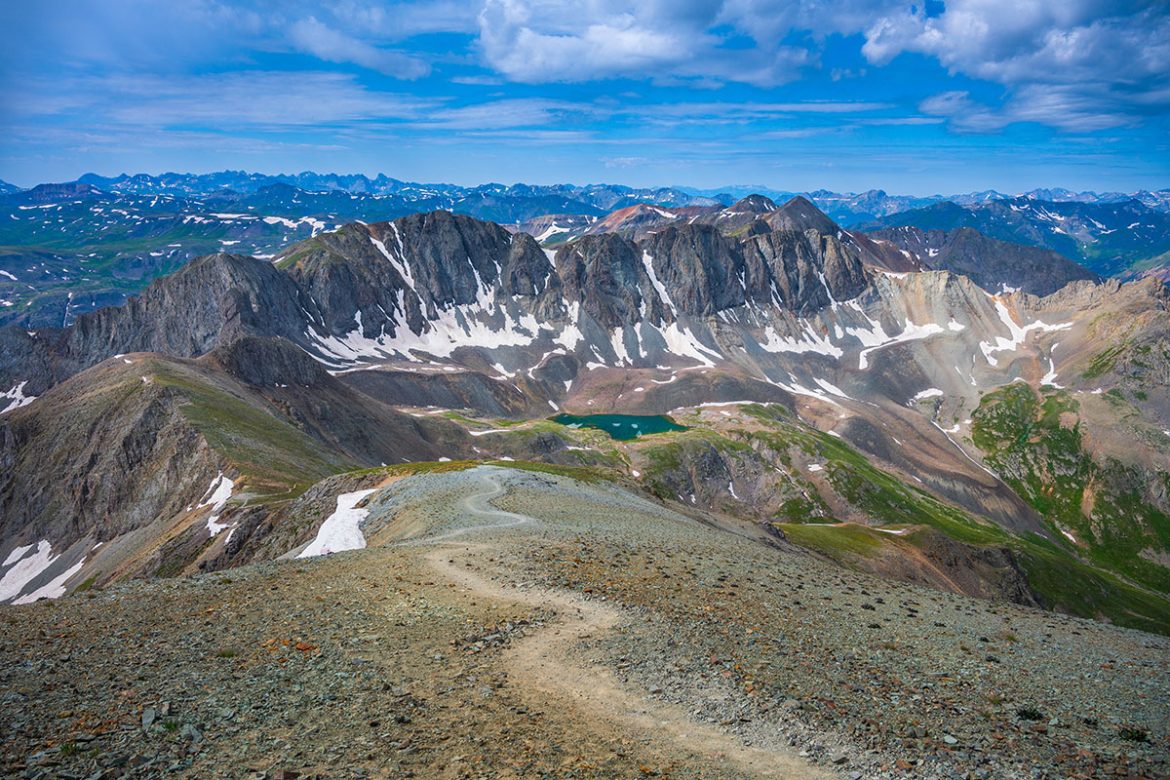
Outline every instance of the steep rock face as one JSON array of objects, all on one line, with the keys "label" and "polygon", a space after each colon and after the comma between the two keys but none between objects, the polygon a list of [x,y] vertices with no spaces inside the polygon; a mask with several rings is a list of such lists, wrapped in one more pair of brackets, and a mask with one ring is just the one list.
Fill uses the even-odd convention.
[{"label": "steep rock face", "polygon": [[643,240],[639,247],[652,258],[653,270],[668,292],[671,299],[682,313],[697,316],[710,316],[719,311],[741,305],[745,302],[745,268],[743,255],[737,242],[724,236],[717,228],[706,225],[693,224],[679,227],[672,226]]},{"label": "steep rock face", "polygon": [[[143,350],[190,358],[248,336],[282,336],[333,366],[415,352],[442,356],[487,342],[522,346],[535,342],[543,325],[554,331],[583,327],[589,341],[610,341],[608,331],[647,323],[655,327],[674,322],[678,316],[708,317],[751,301],[805,313],[857,295],[865,283],[856,251],[833,236],[769,231],[742,242],[707,224],[674,224],[636,243],[612,234],[590,235],[560,248],[555,266],[531,237],[462,216],[439,211],[372,225],[354,224],[294,245],[274,264],[235,255],[210,255],[159,281],[124,306],[83,315],[69,330],[46,329],[34,335],[10,329],[1,337],[9,348],[0,360],[0,390],[8,392],[22,381],[31,395],[116,354]],[[631,355],[641,351],[637,333],[625,333]],[[745,206],[769,215],[775,204],[751,202]],[[561,341],[572,350],[580,340]],[[576,321],[582,313],[593,323]]]},{"label": "steep rock face", "polygon": [[364,338],[397,337],[428,332],[431,323],[453,307],[496,304],[504,306],[517,299],[534,312],[551,317],[559,292],[550,261],[530,235],[512,234],[497,225],[442,211],[371,225],[354,224],[290,249],[278,263],[310,295],[328,336],[342,336],[358,328]]},{"label": "steep rock face", "polygon": [[161,514],[173,514],[201,493],[215,474],[217,459],[195,427],[180,412],[181,397],[169,386],[145,385],[129,366],[109,363],[68,381],[48,392],[37,404],[0,417],[0,504],[5,508],[0,525],[0,540],[28,544],[40,539],[49,540],[56,551],[65,550],[84,537],[101,542],[148,524]]},{"label": "steep rock face", "polygon": [[[19,386],[24,396],[38,396],[70,372],[66,367],[57,366],[60,343],[67,333],[58,329],[41,329],[29,331],[21,327],[1,327],[0,333],[0,393]],[[0,403],[0,409],[7,407],[7,403]]]},{"label": "steep rock face", "polygon": [[341,335],[353,329],[359,317],[364,336],[378,335],[388,328],[392,335],[412,321],[419,327],[424,318],[423,303],[417,295],[408,295],[407,271],[380,253],[368,226],[354,224],[316,238],[302,246],[296,247],[278,263],[311,300],[309,310],[328,335]]},{"label": "steep rock face", "polygon": [[777,231],[753,237],[744,243],[743,248],[746,264],[751,271],[752,298],[763,305],[777,298],[785,308],[802,313],[826,307],[833,301],[844,301],[855,297],[866,287],[867,277],[860,259],[835,237],[809,230],[804,232]]},{"label": "steep rock face", "polygon": [[585,237],[558,251],[555,259],[556,271],[563,287],[565,299],[570,305],[579,304],[582,312],[589,314],[598,325],[607,329],[631,326],[641,319],[641,310],[644,305],[651,321],[661,321],[666,313],[662,304],[652,292],[652,285],[635,244],[612,234]]},{"label": "steep rock face", "polygon": [[134,298],[121,307],[100,310],[80,317],[70,331],[66,348],[67,358],[83,368],[115,354],[142,351],[158,352],[181,357],[197,356],[238,337],[252,334],[297,336],[304,320],[301,294],[293,280],[268,263],[249,257],[221,254],[197,259],[177,273],[154,282],[140,298]]},{"label": "steep rock face", "polygon": [[453,305],[464,305],[476,302],[485,291],[490,291],[500,283],[501,266],[507,255],[513,237],[496,225],[454,215],[446,212],[434,212],[404,218],[392,224],[401,236],[401,249],[414,277],[414,290],[422,297],[427,316],[434,319],[438,310]]},{"label": "steep rock face", "polygon": [[778,232],[805,233],[809,231],[838,240],[866,264],[897,272],[922,270],[922,265],[911,256],[890,245],[874,241],[862,234],[853,234],[844,230],[809,200],[801,196],[795,196],[780,206],[764,196],[750,195],[729,208],[704,214],[692,220],[693,223],[712,226],[727,235],[746,241],[758,236]]},{"label": "steep rock face", "polygon": [[26,382],[25,395],[39,394],[49,387],[114,355],[135,352],[159,352],[178,357],[194,357],[246,335],[280,335],[301,341],[306,325],[305,305],[312,305],[287,275],[281,273],[266,262],[245,256],[219,254],[199,258],[174,274],[157,280],[138,298],[132,298],[123,305],[84,314],[68,329],[39,329],[31,331],[16,327],[0,328],[0,385],[7,386]]},{"label": "steep rock face", "polygon": [[1053,293],[1072,282],[1081,280],[1100,281],[1099,276],[1056,252],[1038,247],[1016,244],[988,237],[971,228],[960,228],[949,231],[936,230],[924,231],[914,227],[900,227],[874,232],[869,237],[891,244],[916,256],[924,265],[937,270],[946,270],[967,276],[987,290],[998,291],[1005,287],[1017,288],[1034,295],[1043,296]]}]

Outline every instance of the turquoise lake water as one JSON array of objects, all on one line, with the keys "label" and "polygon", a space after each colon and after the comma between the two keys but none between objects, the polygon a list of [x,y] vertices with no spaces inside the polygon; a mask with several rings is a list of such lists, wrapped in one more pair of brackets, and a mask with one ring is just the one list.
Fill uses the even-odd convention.
[{"label": "turquoise lake water", "polygon": [[685,426],[679,425],[667,417],[659,415],[650,415],[646,416],[611,414],[581,415],[561,414],[551,418],[555,422],[572,427],[588,427],[604,431],[616,440],[630,440],[639,436],[666,432],[686,430]]}]

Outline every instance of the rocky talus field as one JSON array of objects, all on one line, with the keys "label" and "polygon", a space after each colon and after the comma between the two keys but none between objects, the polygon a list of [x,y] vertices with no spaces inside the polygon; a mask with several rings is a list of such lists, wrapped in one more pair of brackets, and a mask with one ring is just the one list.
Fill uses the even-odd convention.
[{"label": "rocky talus field", "polygon": [[388,470],[365,472],[365,549],[305,559],[291,558],[179,579],[125,581],[0,613],[0,775],[19,778],[220,777],[633,778],[1160,778],[1170,774],[1170,638],[1016,605],[978,600],[847,570],[754,525],[738,525],[658,501],[583,471],[449,464],[406,478]]}]

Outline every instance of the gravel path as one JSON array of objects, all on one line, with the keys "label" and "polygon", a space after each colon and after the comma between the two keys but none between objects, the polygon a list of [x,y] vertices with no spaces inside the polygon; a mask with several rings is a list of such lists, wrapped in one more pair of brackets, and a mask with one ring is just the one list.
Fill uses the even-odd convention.
[{"label": "gravel path", "polygon": [[512,683],[539,695],[546,706],[566,706],[580,708],[590,717],[622,722],[627,727],[673,741],[678,749],[717,763],[727,762],[754,777],[815,780],[832,776],[788,752],[746,747],[739,739],[709,725],[695,722],[678,707],[648,699],[615,680],[613,674],[596,664],[582,664],[576,652],[579,641],[606,633],[626,620],[622,610],[555,589],[534,587],[522,589],[502,586],[475,571],[475,565],[465,562],[468,552],[482,553],[495,549],[487,544],[468,545],[452,541],[455,537],[541,523],[530,516],[494,509],[489,502],[507,492],[490,472],[481,477],[487,489],[465,497],[461,503],[470,520],[482,519],[482,523],[406,544],[431,542],[442,546],[425,557],[438,572],[474,596],[553,611],[556,617],[512,645],[504,655]]}]

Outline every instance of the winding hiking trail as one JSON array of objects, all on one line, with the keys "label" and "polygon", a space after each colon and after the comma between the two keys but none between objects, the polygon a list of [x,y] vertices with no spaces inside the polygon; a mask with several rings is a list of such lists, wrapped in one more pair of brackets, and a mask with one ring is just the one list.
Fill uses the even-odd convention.
[{"label": "winding hiking trail", "polygon": [[481,477],[488,489],[465,497],[460,504],[467,515],[496,521],[459,529],[433,537],[410,540],[399,545],[438,544],[438,548],[424,555],[428,564],[440,574],[475,596],[508,604],[556,610],[557,619],[511,645],[503,657],[510,676],[525,689],[543,694],[547,701],[563,700],[626,731],[631,728],[675,743],[674,747],[724,765],[730,764],[751,776],[783,779],[830,778],[836,776],[791,754],[742,745],[738,739],[706,724],[693,722],[680,707],[655,701],[624,687],[609,670],[580,661],[574,650],[579,641],[612,629],[624,619],[619,609],[558,590],[534,587],[523,590],[498,584],[474,572],[469,566],[453,557],[455,547],[464,551],[495,549],[491,544],[451,541],[465,535],[541,523],[538,519],[497,509],[489,503],[507,491],[490,473]]}]

